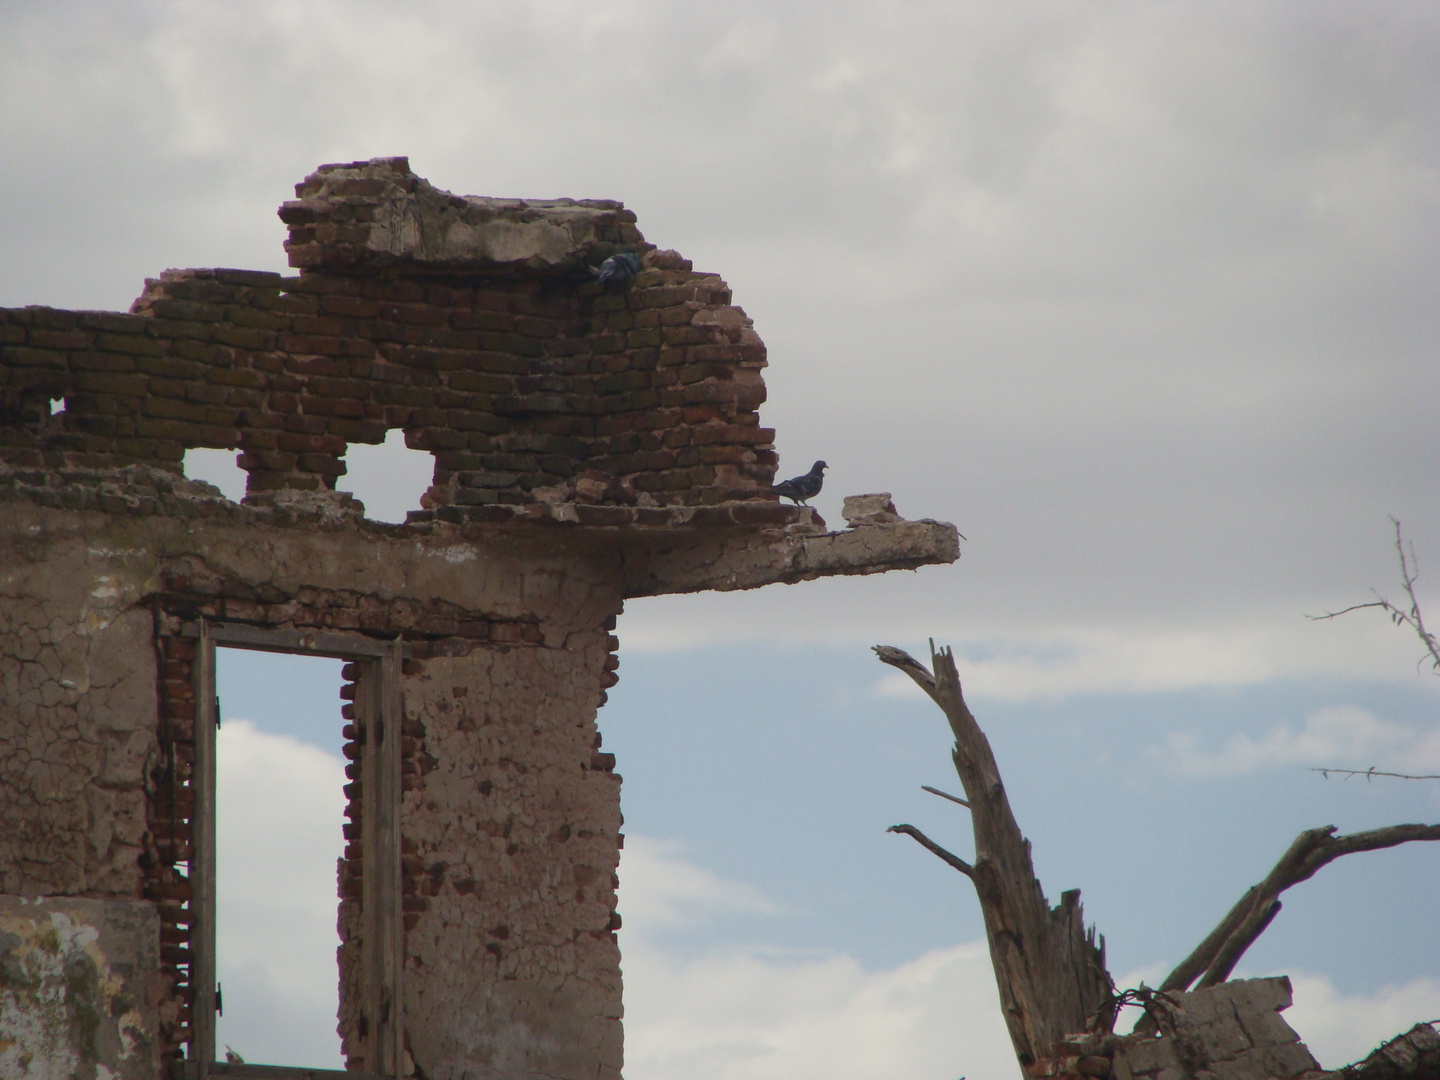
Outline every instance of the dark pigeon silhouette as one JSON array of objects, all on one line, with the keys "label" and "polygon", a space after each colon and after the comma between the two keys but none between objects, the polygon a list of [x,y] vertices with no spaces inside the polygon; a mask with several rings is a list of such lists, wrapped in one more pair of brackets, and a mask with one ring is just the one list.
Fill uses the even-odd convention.
[{"label": "dark pigeon silhouette", "polygon": [[793,503],[801,504],[820,493],[823,485],[823,470],[828,467],[826,461],[820,460],[815,462],[809,472],[801,476],[793,478],[772,486],[771,490],[780,496],[791,499]]},{"label": "dark pigeon silhouette", "polygon": [[598,268],[591,267],[591,271],[596,277],[597,283],[608,289],[617,289],[622,287],[632,278],[641,272],[641,264],[638,255],[631,251],[621,251],[604,260]]}]

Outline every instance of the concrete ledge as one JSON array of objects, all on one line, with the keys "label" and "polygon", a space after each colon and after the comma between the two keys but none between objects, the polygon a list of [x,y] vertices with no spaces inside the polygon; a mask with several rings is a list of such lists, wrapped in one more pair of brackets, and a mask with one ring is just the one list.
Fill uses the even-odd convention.
[{"label": "concrete ledge", "polygon": [[685,545],[647,547],[638,558],[627,552],[625,572],[625,596],[632,597],[711,590],[728,591],[755,588],[778,582],[791,583],[827,576],[862,575],[955,562],[959,557],[959,536],[954,524],[922,519],[861,527],[844,531],[811,535],[772,530],[717,535],[705,544],[692,537]]}]

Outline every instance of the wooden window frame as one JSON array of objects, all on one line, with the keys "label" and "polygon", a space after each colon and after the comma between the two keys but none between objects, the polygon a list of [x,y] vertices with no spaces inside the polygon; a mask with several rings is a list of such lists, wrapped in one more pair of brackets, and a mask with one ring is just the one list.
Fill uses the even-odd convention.
[{"label": "wooden window frame", "polygon": [[[202,619],[187,631],[198,641],[193,673],[196,703],[194,790],[194,857],[190,867],[192,976],[191,1031],[183,1073],[186,1080],[229,1077],[330,1076],[358,1080],[402,1077],[402,1017],[403,925],[400,835],[402,691],[402,664],[407,650],[403,640],[321,631],[274,629]],[[365,1055],[364,1072],[217,1063],[215,1059],[216,972],[216,734],[219,722],[215,654],[217,646],[287,654],[336,658],[359,664],[354,720],[362,744],[360,784],[362,805],[361,988]]]}]

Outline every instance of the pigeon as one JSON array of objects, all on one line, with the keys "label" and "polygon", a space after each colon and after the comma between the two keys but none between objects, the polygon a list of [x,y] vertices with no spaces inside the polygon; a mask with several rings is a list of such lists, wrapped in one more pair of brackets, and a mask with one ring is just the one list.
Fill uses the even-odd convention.
[{"label": "pigeon", "polygon": [[771,489],[775,494],[791,499],[792,503],[801,504],[820,493],[823,483],[823,470],[828,467],[826,461],[820,460],[815,462],[808,473],[773,485]]},{"label": "pigeon", "polygon": [[225,1057],[226,1063],[236,1065],[245,1063],[241,1055],[237,1053],[226,1043],[225,1050]]},{"label": "pigeon", "polygon": [[597,283],[606,288],[619,288],[641,272],[640,258],[633,251],[622,251],[604,260],[598,268],[591,267],[591,271],[596,277]]}]

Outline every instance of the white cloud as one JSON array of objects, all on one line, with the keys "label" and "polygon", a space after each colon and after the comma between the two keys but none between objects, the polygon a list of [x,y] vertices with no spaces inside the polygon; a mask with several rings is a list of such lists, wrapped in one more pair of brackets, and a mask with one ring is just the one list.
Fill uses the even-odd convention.
[{"label": "white cloud", "polygon": [[247,1061],[340,1068],[339,1041],[335,1031],[338,998],[336,861],[343,850],[343,761],[292,737],[263,733],[249,720],[230,719],[220,729],[217,748],[218,976],[225,990],[225,1014],[218,1019],[217,1040],[232,1045]]},{"label": "white cloud", "polygon": [[1295,1004],[1283,1015],[1300,1036],[1323,1067],[1335,1069],[1360,1060],[1381,1043],[1408,1030],[1416,1023],[1440,1018],[1440,978],[1418,978],[1404,984],[1383,986],[1368,994],[1344,994],[1326,976],[1291,973]]},{"label": "white cloud", "polygon": [[1371,767],[1414,774],[1440,772],[1440,730],[1425,731],[1382,719],[1362,708],[1341,705],[1325,707],[1308,715],[1298,730],[1283,722],[1257,738],[1244,733],[1231,737],[1221,748],[1207,751],[1191,733],[1170,734],[1162,748],[1153,748],[1151,754],[1175,771],[1191,775],[1225,776],[1285,765],[1363,769]]},{"label": "white cloud", "polygon": [[847,954],[754,947],[718,947],[684,958],[658,944],[653,931],[696,925],[719,913],[776,914],[782,909],[748,884],[724,879],[683,859],[679,844],[628,835],[620,869],[621,948],[625,988],[626,1076],[634,1080],[764,1080],[802,1076],[841,1080],[903,1076],[935,1080],[1012,1078],[1015,1068],[983,942],[936,950],[894,968],[869,971]]},{"label": "white cloud", "polygon": [[718,951],[685,961],[652,949],[630,945],[622,939],[626,1010],[626,1076],[632,1080],[773,1080],[809,1077],[836,1080],[884,1080],[901,1075],[919,1080],[1013,1080],[1017,1069],[1000,1010],[988,954],[982,942],[931,951],[915,960],[887,970],[870,971],[845,955],[792,954],[777,950],[739,949]]},{"label": "white cloud", "polygon": [[620,866],[619,908],[628,940],[656,929],[669,929],[696,924],[718,914],[776,914],[784,910],[757,889],[745,883],[724,878],[679,857],[684,848],[680,842],[627,835]]}]

